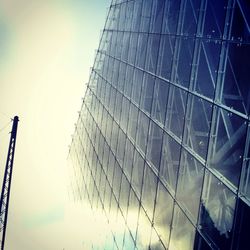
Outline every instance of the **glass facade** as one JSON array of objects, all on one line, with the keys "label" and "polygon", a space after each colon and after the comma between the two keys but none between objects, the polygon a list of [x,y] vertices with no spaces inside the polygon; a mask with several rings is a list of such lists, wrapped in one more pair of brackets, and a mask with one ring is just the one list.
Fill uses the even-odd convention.
[{"label": "glass facade", "polygon": [[249,240],[250,204],[250,65],[250,4],[247,0],[115,0],[111,4],[79,116],[69,153],[69,158],[75,170],[75,197],[89,202],[93,211],[99,210],[104,215],[109,226],[109,234],[101,248],[96,247],[94,241],[91,249],[134,249],[169,250],[208,249],[249,249]]}]

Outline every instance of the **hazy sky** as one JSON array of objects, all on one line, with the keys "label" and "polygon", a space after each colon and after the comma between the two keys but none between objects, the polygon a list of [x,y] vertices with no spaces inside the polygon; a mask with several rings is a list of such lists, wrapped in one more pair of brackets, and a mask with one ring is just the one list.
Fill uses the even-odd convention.
[{"label": "hazy sky", "polygon": [[84,86],[89,76],[89,69],[92,65],[94,57],[94,51],[98,46],[100,31],[103,27],[110,0],[0,0],[0,171],[2,172],[5,165],[9,136],[11,125],[2,130],[12,116],[18,115],[20,119],[17,141],[8,222],[6,244],[6,250],[79,250],[82,245],[82,239],[93,237],[94,233],[86,228],[88,211],[68,203],[68,197],[66,163],[68,148],[74,128],[84,91]]}]

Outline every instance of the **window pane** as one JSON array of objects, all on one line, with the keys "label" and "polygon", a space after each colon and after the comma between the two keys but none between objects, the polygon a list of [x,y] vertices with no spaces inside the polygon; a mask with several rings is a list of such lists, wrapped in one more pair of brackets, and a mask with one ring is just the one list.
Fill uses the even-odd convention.
[{"label": "window pane", "polygon": [[132,93],[132,97],[133,101],[137,103],[139,106],[140,100],[141,90],[143,82],[143,71],[136,69],[134,71],[133,84]]},{"label": "window pane", "polygon": [[177,65],[176,64],[175,81],[176,83],[187,88],[189,87],[190,79],[190,75],[192,63],[193,54],[194,40],[195,39],[185,38],[187,37],[183,37],[181,38],[177,38],[175,46],[175,58]]},{"label": "window pane", "polygon": [[233,22],[231,33],[231,39],[229,40],[248,41],[249,43],[250,39],[250,32],[249,28],[250,18],[250,8],[249,1],[247,0],[240,0],[235,3],[235,7],[234,11]]},{"label": "window pane", "polygon": [[156,170],[158,171],[160,166],[161,152],[163,136],[163,130],[155,123],[151,120],[150,123],[148,143],[147,152],[147,156],[148,160],[152,163]]},{"label": "window pane", "polygon": [[138,197],[140,198],[141,196],[142,183],[144,168],[144,160],[138,152],[136,149],[134,152],[134,160],[132,176],[132,184],[133,188],[135,191]]},{"label": "window pane", "polygon": [[164,132],[164,136],[162,148],[162,156],[161,161],[160,176],[167,185],[172,192],[175,192],[176,182],[177,178],[177,174],[180,160],[180,154],[181,146],[174,140],[168,135]]},{"label": "window pane", "polygon": [[136,234],[138,219],[139,210],[140,204],[138,199],[135,194],[133,190],[131,189],[130,193],[129,202],[127,217],[127,223],[130,230],[134,239],[136,239]]},{"label": "window pane", "polygon": [[245,249],[249,244],[249,231],[250,211],[250,207],[244,202],[240,199],[238,199],[237,213],[236,218],[236,226],[235,231],[236,233],[234,241],[234,245],[233,245],[232,249]]},{"label": "window pane", "polygon": [[212,108],[212,104],[202,99],[190,94],[188,102],[188,108],[187,112],[186,117],[184,140],[188,147],[195,152],[204,159],[206,159],[208,143],[211,120]]},{"label": "window pane", "polygon": [[201,206],[200,217],[200,224],[202,232],[209,240],[214,242],[220,249],[230,249],[231,242],[232,238],[232,231],[236,198],[234,194],[223,184],[216,178],[212,174],[207,172],[205,176],[202,198],[203,202]]},{"label": "window pane", "polygon": [[220,51],[221,45],[219,42],[213,42],[209,40],[209,41],[205,40],[207,41],[201,41],[199,48],[200,55],[198,61],[198,66],[196,82],[195,87],[195,91],[196,91],[201,94],[212,99],[213,99],[216,85],[216,80],[217,74],[220,55]]},{"label": "window pane", "polygon": [[150,220],[152,221],[156,194],[157,182],[157,178],[155,174],[150,168],[147,163],[146,165],[145,163],[144,178],[143,183],[144,183],[143,187],[142,200],[143,207],[144,207],[147,214]]},{"label": "window pane", "polygon": [[129,116],[128,133],[131,139],[135,141],[137,121],[138,115],[138,108],[136,107],[132,104],[130,106]]},{"label": "window pane", "polygon": [[165,1],[163,0],[155,0],[153,1],[151,17],[150,27],[150,31],[154,33],[159,33],[161,32],[162,24],[162,20],[163,16],[164,8]]},{"label": "window pane", "polygon": [[160,123],[164,125],[165,117],[165,115],[167,107],[166,108],[168,98],[169,84],[166,82],[157,78],[155,82],[154,92],[152,108],[151,115],[152,113],[152,118],[157,119]]},{"label": "window pane", "polygon": [[182,30],[182,34],[192,36],[194,36],[196,32],[198,21],[198,17],[200,5],[200,0],[187,0],[185,5],[184,14],[184,21]]},{"label": "window pane", "polygon": [[144,155],[145,154],[146,154],[147,141],[149,125],[149,119],[144,113],[140,111],[139,114],[137,130],[136,141],[137,147],[138,145]]},{"label": "window pane", "polygon": [[250,97],[249,78],[250,66],[249,61],[250,45],[230,44],[227,59],[227,63],[226,67],[225,78],[221,98],[221,102],[227,106],[236,110],[244,114],[249,115],[250,109]]},{"label": "window pane", "polygon": [[125,151],[124,162],[123,169],[129,180],[131,179],[132,171],[132,167],[134,151],[134,147],[131,143],[129,139],[127,137],[126,142],[126,146]]},{"label": "window pane", "polygon": [[161,35],[160,40],[160,46],[158,60],[157,74],[162,77],[166,79],[170,80],[172,65],[173,56],[174,52],[175,38],[174,36],[165,35]]},{"label": "window pane", "polygon": [[212,38],[210,37],[217,38],[222,38],[224,29],[225,17],[227,6],[227,0],[222,0],[218,1],[214,0],[209,0],[211,1],[207,1],[206,12],[205,20],[204,33],[207,37]]},{"label": "window pane", "polygon": [[172,231],[170,241],[170,245],[169,249],[182,250],[193,250],[194,241],[195,233],[195,229],[192,225],[188,220],[184,214],[177,205],[175,205],[174,212],[173,222],[172,227]]},{"label": "window pane", "polygon": [[180,0],[168,0],[170,1],[165,1],[165,5],[163,19],[163,26],[162,33],[169,34],[175,34],[176,32],[178,21],[179,12],[180,6]]},{"label": "window pane", "polygon": [[165,124],[166,128],[174,134],[179,138],[182,139],[184,121],[185,117],[186,105],[187,96],[187,92],[181,89],[174,86],[170,86],[169,93],[169,97],[167,106],[166,119]]},{"label": "window pane", "polygon": [[193,156],[183,149],[182,151],[181,158],[177,188],[177,199],[181,201],[181,202],[188,211],[187,212],[190,217],[195,224],[197,219],[200,201],[201,195],[201,190],[203,182],[204,168],[198,161],[193,158]]},{"label": "window pane", "polygon": [[154,85],[155,79],[153,76],[146,73],[145,72],[142,88],[141,95],[140,106],[142,109],[143,110],[149,114],[151,113],[152,102],[153,98]]},{"label": "window pane", "polygon": [[150,34],[148,38],[147,56],[146,59],[146,70],[150,71],[150,72],[154,73],[156,72],[158,57],[159,44],[160,40],[160,35],[158,35]]},{"label": "window pane", "polygon": [[170,232],[170,228],[172,219],[173,207],[173,203],[174,205],[173,199],[167,191],[167,190],[159,181],[158,187],[158,191],[157,195],[156,204],[154,215],[154,225],[156,230],[164,244],[167,249],[168,246]]},{"label": "window pane", "polygon": [[228,180],[237,188],[239,181],[244,153],[245,143],[246,137],[247,121],[240,117],[232,113],[226,111],[220,108],[216,108],[213,115],[215,123],[212,130],[212,137],[209,150],[208,165],[211,168],[215,169]]}]

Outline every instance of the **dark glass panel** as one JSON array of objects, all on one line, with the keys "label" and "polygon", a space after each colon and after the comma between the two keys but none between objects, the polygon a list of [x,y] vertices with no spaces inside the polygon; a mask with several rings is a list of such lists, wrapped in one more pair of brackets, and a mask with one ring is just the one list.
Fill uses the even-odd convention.
[{"label": "dark glass panel", "polygon": [[204,184],[203,188],[202,201],[200,209],[200,227],[203,234],[208,240],[213,242],[220,249],[230,249],[232,238],[232,234],[236,196],[221,182],[210,173],[207,172],[205,176]]}]

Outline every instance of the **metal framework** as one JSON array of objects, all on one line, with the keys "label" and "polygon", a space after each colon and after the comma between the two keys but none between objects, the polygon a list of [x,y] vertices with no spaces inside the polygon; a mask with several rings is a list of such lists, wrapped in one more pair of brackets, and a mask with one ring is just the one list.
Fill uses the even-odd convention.
[{"label": "metal framework", "polygon": [[3,181],[1,194],[0,203],[0,237],[1,250],[4,250],[4,248],[6,232],[8,213],[9,204],[10,192],[12,176],[14,157],[16,141],[18,122],[19,121],[18,116],[15,116],[13,120],[13,124],[11,133],[9,146],[6,164]]}]

